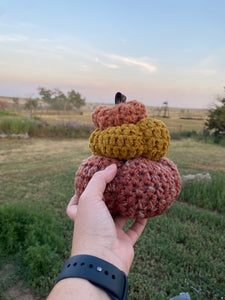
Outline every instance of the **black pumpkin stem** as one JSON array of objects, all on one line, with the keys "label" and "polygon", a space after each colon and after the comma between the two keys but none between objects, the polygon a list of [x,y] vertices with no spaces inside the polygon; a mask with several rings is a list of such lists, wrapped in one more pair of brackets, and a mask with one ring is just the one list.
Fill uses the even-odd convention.
[{"label": "black pumpkin stem", "polygon": [[126,96],[119,92],[117,92],[115,96],[115,104],[126,103]]}]

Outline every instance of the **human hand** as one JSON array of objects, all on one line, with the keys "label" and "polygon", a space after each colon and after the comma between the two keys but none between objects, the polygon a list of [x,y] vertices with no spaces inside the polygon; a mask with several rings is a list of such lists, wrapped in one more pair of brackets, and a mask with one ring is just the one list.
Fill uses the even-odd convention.
[{"label": "human hand", "polygon": [[76,195],[72,197],[67,209],[67,214],[75,223],[71,255],[86,254],[96,256],[113,264],[123,271],[128,275],[130,267],[134,257],[134,251],[133,247],[146,225],[147,219],[136,219],[132,226],[124,233],[123,229],[129,218],[117,216],[113,219],[103,199],[103,194],[107,184],[116,176],[117,168],[114,163],[102,171],[96,172],[92,178],[78,201],[78,197]]}]

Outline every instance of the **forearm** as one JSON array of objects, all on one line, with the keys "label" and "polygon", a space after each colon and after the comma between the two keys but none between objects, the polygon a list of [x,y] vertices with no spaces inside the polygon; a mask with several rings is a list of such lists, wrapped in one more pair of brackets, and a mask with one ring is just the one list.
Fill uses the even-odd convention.
[{"label": "forearm", "polygon": [[57,283],[51,292],[47,300],[61,300],[63,299],[68,300],[72,300],[76,299],[77,300],[100,300],[98,299],[106,300],[110,300],[110,298],[107,294],[107,293],[90,283],[88,280],[79,278],[69,278],[61,280]]}]

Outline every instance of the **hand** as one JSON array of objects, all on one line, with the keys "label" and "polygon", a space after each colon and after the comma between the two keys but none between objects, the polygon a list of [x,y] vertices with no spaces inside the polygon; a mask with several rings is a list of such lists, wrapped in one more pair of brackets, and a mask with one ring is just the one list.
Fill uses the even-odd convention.
[{"label": "hand", "polygon": [[67,214],[75,223],[71,255],[86,254],[93,255],[103,259],[113,264],[123,271],[128,275],[130,267],[134,257],[134,251],[133,247],[146,225],[147,219],[136,219],[132,226],[124,233],[123,229],[128,220],[128,218],[120,216],[116,216],[114,221],[103,199],[103,194],[107,184],[116,176],[117,168],[114,163],[102,171],[96,172],[92,178],[78,201],[78,197],[76,195],[72,197],[67,209]]}]

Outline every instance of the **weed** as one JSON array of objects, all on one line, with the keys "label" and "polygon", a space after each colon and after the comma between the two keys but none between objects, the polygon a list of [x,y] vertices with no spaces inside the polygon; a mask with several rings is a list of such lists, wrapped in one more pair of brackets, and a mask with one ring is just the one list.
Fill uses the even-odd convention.
[{"label": "weed", "polygon": [[[190,186],[186,190],[182,190],[180,198],[161,216],[149,219],[146,228],[135,246],[135,258],[129,274],[129,299],[158,299],[167,300],[181,292],[189,292],[194,300],[194,294],[184,281],[187,277],[192,283],[201,271],[202,276],[220,288],[225,289],[224,279],[225,275],[223,262],[225,237],[224,236],[225,221],[223,208],[224,204],[224,173],[217,170],[224,170],[225,160],[224,149],[215,144],[207,144],[190,138],[172,141],[167,157],[175,162],[181,174],[200,172],[209,171],[212,177],[212,183],[208,189],[203,185]],[[13,241],[16,237],[19,253],[25,255],[16,257],[21,276],[41,294],[47,295],[59,273],[60,269],[58,265],[54,268],[52,261],[56,261],[62,266],[70,252],[73,224],[66,216],[65,210],[70,198],[74,192],[74,179],[75,173],[82,160],[91,155],[87,139],[32,139],[28,140],[5,140],[0,145],[1,162],[0,177],[1,186],[0,193],[0,202],[3,207],[15,207],[9,214],[8,222],[1,224],[5,238],[8,231],[10,239],[7,243],[3,241],[4,247],[15,253]],[[15,254],[7,254],[8,250],[4,250],[5,258],[0,265],[7,264]],[[36,273],[43,274],[31,281],[32,275],[29,264]],[[20,205],[26,212],[17,217],[15,212]],[[50,265],[53,271],[46,272],[43,260]],[[22,230],[17,224],[25,224],[23,232],[26,237],[19,235]],[[31,218],[27,216],[29,211],[40,216]],[[64,246],[58,245],[57,237],[63,240]],[[50,222],[41,221],[46,216]],[[211,193],[207,200],[207,193]],[[10,230],[10,223],[14,224]],[[46,235],[51,236],[50,241]],[[222,203],[217,202],[222,198]]]},{"label": "weed", "polygon": [[62,236],[59,235],[59,226],[54,217],[49,212],[40,212],[35,206],[31,209],[24,204],[12,204],[8,205],[4,205],[0,207],[0,226],[1,230],[0,237],[0,248],[4,255],[14,255],[16,258],[20,268],[26,271],[21,273],[26,280],[33,288],[41,293],[46,293],[52,284],[55,277],[59,271],[61,265],[60,260],[65,248],[65,242]]},{"label": "weed", "polygon": [[199,207],[211,210],[216,210],[220,213],[225,213],[225,184],[224,186],[225,178],[225,172],[212,172],[212,182],[203,181],[195,180],[187,184],[187,186],[184,186],[179,197],[179,200],[189,203],[194,204]]},{"label": "weed", "polygon": [[17,114],[7,111],[4,111],[0,109],[0,117],[11,116],[17,116]]}]

